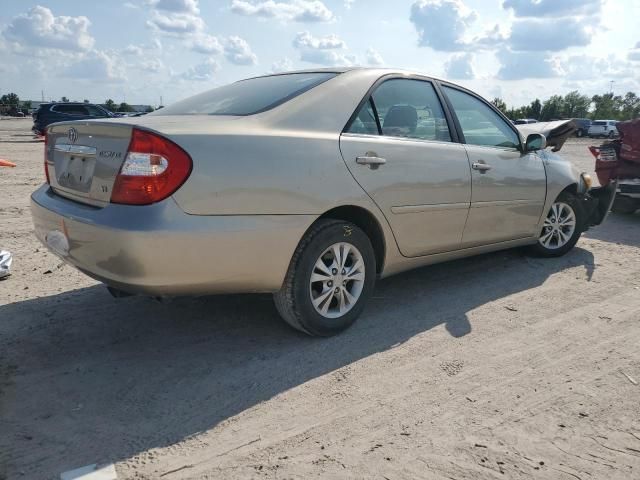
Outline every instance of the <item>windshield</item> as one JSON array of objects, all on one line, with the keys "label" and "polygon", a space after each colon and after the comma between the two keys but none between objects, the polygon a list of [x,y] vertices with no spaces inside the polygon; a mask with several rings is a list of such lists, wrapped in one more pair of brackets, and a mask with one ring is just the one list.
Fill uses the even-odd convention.
[{"label": "windshield", "polygon": [[323,72],[321,73],[300,73],[259,77],[240,81],[202,93],[178,102],[150,114],[152,115],[251,115],[271,109],[303,93],[338,75],[332,72]]}]

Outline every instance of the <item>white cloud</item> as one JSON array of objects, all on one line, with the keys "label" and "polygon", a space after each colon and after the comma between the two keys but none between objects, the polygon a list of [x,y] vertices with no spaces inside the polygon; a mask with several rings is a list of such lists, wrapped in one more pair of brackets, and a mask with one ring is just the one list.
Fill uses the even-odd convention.
[{"label": "white cloud", "polygon": [[155,8],[160,10],[164,10],[170,12],[194,15],[199,15],[198,0],[152,0],[148,3]]},{"label": "white cloud", "polygon": [[384,60],[381,55],[378,51],[372,48],[368,48],[366,52],[366,63],[371,66],[381,66],[385,64]]},{"label": "white cloud", "polygon": [[150,59],[152,60],[145,61],[141,63],[136,65],[140,69],[150,73],[157,73],[164,69],[164,65],[162,61],[158,59]]},{"label": "white cloud", "polygon": [[222,53],[223,49],[222,45],[217,37],[206,34],[201,34],[194,38],[191,44],[191,49],[197,53],[210,54],[217,54]]},{"label": "white cloud", "polygon": [[105,52],[99,51],[93,51],[88,54],[78,61],[72,64],[63,72],[63,76],[81,80],[95,80],[107,83],[117,83],[126,81],[126,77],[123,67],[118,58]]},{"label": "white cloud", "polygon": [[150,26],[163,32],[180,35],[181,34],[191,34],[203,30],[205,25],[202,19],[197,15],[178,13],[164,14],[157,11],[153,13],[151,20],[146,23]]},{"label": "white cloud", "polygon": [[219,66],[218,62],[213,59],[208,59],[204,62],[190,68],[186,71],[180,75],[180,78],[190,81],[208,81],[212,79],[219,70]]},{"label": "white cloud", "polygon": [[587,15],[592,15],[600,13],[603,4],[603,0],[505,0],[503,4],[503,8],[512,9],[516,17],[549,17]]},{"label": "white cloud", "polygon": [[300,51],[300,60],[311,63],[330,66],[334,65],[339,66],[350,66],[357,62],[354,56],[345,54],[340,51],[346,48],[346,43],[336,35],[333,34],[321,37],[313,37],[310,33],[305,31],[297,34],[293,41],[293,46]]},{"label": "white cloud", "polygon": [[309,32],[305,31],[297,34],[293,41],[293,45],[295,48],[326,49],[339,49],[346,48],[346,43],[337,36],[338,35],[333,34],[321,37],[313,37]]},{"label": "white cloud", "polygon": [[565,57],[561,57],[556,59],[558,65],[562,70],[564,79],[576,81],[599,79],[603,79],[607,80],[612,79],[631,78],[637,76],[628,63],[615,55],[611,55],[605,58],[597,57],[586,54],[580,55],[572,55]]},{"label": "white cloud", "polygon": [[240,0],[232,0],[231,7],[232,12],[240,15],[249,16],[254,16],[264,18],[274,18],[283,21],[312,22],[328,22],[334,20],[335,16],[321,0],[294,0],[287,2],[272,0],[260,0],[256,1]]},{"label": "white cloud", "polygon": [[512,49],[520,51],[560,51],[573,46],[585,46],[590,44],[593,33],[593,27],[583,19],[577,18],[558,18],[556,19],[528,19],[518,20],[513,23],[509,42]]},{"label": "white cloud", "polygon": [[501,64],[497,77],[502,80],[517,80],[531,78],[549,78],[558,76],[560,72],[559,68],[549,54],[545,52],[536,51],[524,52],[514,52],[505,48],[498,52],[497,56]]},{"label": "white cloud", "polygon": [[326,50],[306,49],[301,51],[300,58],[303,61],[310,63],[331,66],[351,66],[357,63],[355,56],[341,53],[334,50]]},{"label": "white cloud", "polygon": [[461,0],[418,0],[412,5],[410,19],[419,34],[419,46],[426,46],[441,51],[455,51],[467,48],[464,38],[467,28],[477,18],[477,14],[465,6]]},{"label": "white cloud", "polygon": [[54,16],[50,9],[42,6],[35,6],[26,13],[16,16],[3,31],[3,35],[9,40],[17,43],[22,47],[37,47],[77,51],[88,51],[93,47],[94,39],[89,33],[88,29],[91,23],[87,17],[83,16],[74,17],[66,16]]},{"label": "white cloud", "polygon": [[355,2],[355,0],[344,0],[344,7],[346,10],[350,10]]},{"label": "white cloud", "polygon": [[237,65],[253,65],[257,64],[257,56],[252,52],[248,43],[242,38],[235,36],[231,36],[226,39],[224,45],[224,55],[228,61]]},{"label": "white cloud", "polygon": [[126,55],[135,56],[140,56],[143,54],[143,50],[141,47],[134,45],[130,44],[121,51]]},{"label": "white cloud", "polygon": [[277,61],[272,64],[271,72],[274,73],[278,73],[283,72],[290,71],[294,68],[293,67],[292,61],[288,58],[286,57],[282,59]]},{"label": "white cloud", "polygon": [[467,80],[473,79],[476,77],[473,65],[473,55],[470,53],[459,54],[453,55],[445,65],[445,74],[447,78]]},{"label": "white cloud", "polygon": [[630,50],[627,57],[629,61],[639,61],[640,63],[640,42],[638,42],[633,49]]}]

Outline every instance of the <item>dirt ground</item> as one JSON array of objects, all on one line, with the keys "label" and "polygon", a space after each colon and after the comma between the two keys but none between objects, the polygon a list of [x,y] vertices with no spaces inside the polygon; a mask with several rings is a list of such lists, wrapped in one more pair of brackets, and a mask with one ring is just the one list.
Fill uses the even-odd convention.
[{"label": "dirt ground", "polygon": [[[381,281],[363,317],[347,333],[331,339],[311,339],[292,330],[279,320],[269,295],[227,296],[177,300],[165,305],[146,298],[112,299],[105,288],[49,255],[32,234],[28,195],[43,181],[42,144],[31,139],[28,120],[0,120],[0,156],[18,163],[18,168],[0,168],[0,247],[14,252],[13,276],[0,283],[0,479],[49,479],[86,464],[113,462],[121,479],[261,478],[494,479],[640,479],[640,216],[611,215],[606,224],[588,232],[568,256],[549,260],[529,258],[517,249],[425,268]],[[562,152],[588,171],[593,164],[586,147],[591,141],[575,139]],[[168,253],[167,262],[179,261],[179,253]]]}]

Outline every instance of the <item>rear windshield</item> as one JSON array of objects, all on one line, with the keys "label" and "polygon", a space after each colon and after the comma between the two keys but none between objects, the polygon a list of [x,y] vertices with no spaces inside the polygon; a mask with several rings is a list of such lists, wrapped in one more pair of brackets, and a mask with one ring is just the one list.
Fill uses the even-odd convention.
[{"label": "rear windshield", "polygon": [[607,122],[603,121],[596,121],[592,122],[592,125],[597,126],[603,126],[607,124]]},{"label": "rear windshield", "polygon": [[303,93],[336,76],[336,73],[323,72],[319,73],[300,73],[259,77],[240,81],[202,93],[186,99],[154,112],[148,115],[249,115],[259,113],[275,107]]}]

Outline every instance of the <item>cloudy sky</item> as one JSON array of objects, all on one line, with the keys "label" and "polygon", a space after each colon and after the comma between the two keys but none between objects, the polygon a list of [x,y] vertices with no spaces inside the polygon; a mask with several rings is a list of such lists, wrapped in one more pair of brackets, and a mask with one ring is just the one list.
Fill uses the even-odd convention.
[{"label": "cloudy sky", "polygon": [[15,91],[21,98],[40,99],[43,91],[46,99],[67,98],[102,102],[108,97],[118,102],[159,104],[161,95],[165,104],[237,79],[275,71],[336,65],[388,66],[412,69],[456,81],[488,97],[501,96],[511,105],[577,89],[588,94],[607,92],[612,79],[614,92],[640,91],[640,29],[636,28],[640,12],[639,0],[217,0],[119,0],[99,1],[73,0],[5,0],[0,15],[0,93]]}]

